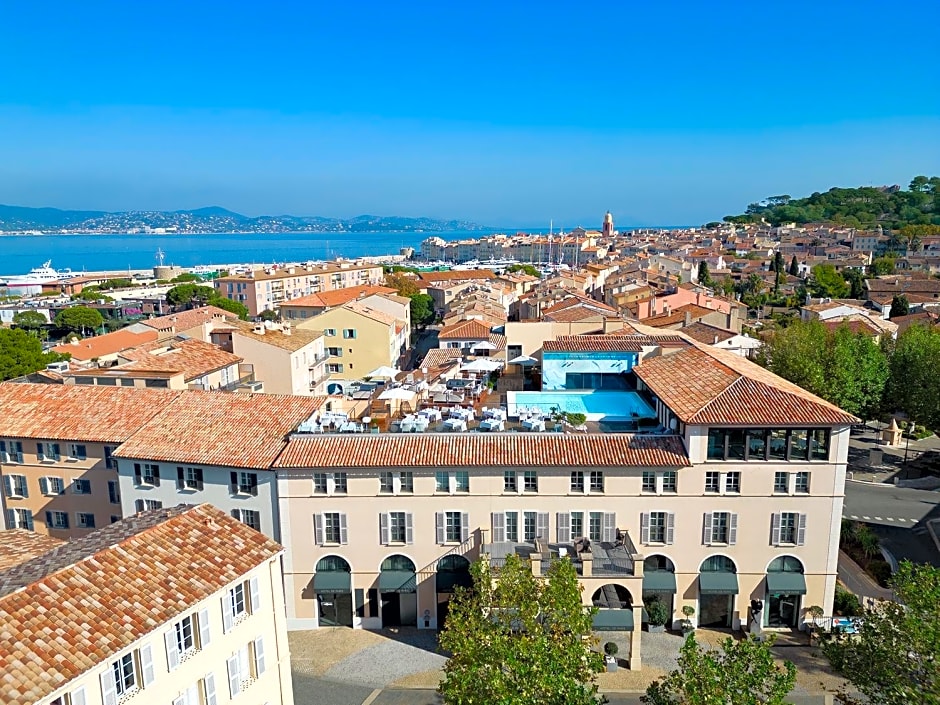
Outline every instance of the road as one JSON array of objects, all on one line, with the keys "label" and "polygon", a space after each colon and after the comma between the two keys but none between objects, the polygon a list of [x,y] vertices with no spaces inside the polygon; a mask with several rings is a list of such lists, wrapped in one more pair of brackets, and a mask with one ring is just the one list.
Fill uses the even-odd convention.
[{"label": "road", "polygon": [[940,518],[940,492],[893,487],[893,485],[875,484],[847,481],[846,485],[843,517],[870,524],[906,528],[913,528],[927,518]]}]

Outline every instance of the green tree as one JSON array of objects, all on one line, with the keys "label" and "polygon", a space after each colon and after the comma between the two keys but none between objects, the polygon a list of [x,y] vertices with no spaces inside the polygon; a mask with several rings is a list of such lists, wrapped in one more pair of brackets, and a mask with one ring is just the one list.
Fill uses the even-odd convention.
[{"label": "green tree", "polygon": [[893,296],[890,309],[889,318],[894,318],[900,316],[905,316],[909,314],[910,310],[910,305],[907,297],[903,294],[897,294]]},{"label": "green tree", "polygon": [[410,276],[408,272],[397,272],[394,271],[386,273],[384,282],[387,287],[393,288],[397,291],[398,295],[409,298],[413,295],[420,293],[416,280],[413,276]]},{"label": "green tree", "polygon": [[198,275],[194,273],[184,272],[171,279],[171,283],[184,283],[201,282],[202,278]]},{"label": "green tree", "polygon": [[926,326],[915,324],[907,328],[894,343],[890,356],[890,373],[886,391],[887,404],[891,410],[903,411],[914,421],[934,430],[940,429],[940,333]]},{"label": "green tree", "polygon": [[708,263],[705,261],[699,262],[697,275],[698,283],[705,287],[709,287],[713,285],[709,270]]},{"label": "green tree", "polygon": [[794,253],[789,266],[789,271],[788,273],[792,276],[799,276],[799,266],[797,257]]},{"label": "green tree", "polygon": [[46,327],[49,323],[45,316],[37,311],[26,310],[15,313],[12,322],[15,327],[27,331],[32,335],[41,339],[45,338]]},{"label": "green tree", "polygon": [[113,302],[115,298],[103,293],[101,289],[97,288],[86,288],[78,293],[71,296],[72,300],[79,301],[96,301]]},{"label": "green tree", "polygon": [[81,333],[84,337],[89,331],[94,332],[103,325],[103,318],[101,314],[97,309],[81,306],[76,306],[65,309],[55,316],[55,324],[58,328]]},{"label": "green tree", "polygon": [[849,294],[850,298],[855,299],[861,299],[864,295],[864,283],[865,279],[864,275],[859,269],[853,268],[846,268],[842,273],[845,280],[849,285],[850,289]]},{"label": "green tree", "polygon": [[279,316],[278,312],[273,310],[265,310],[260,313],[259,318],[263,321],[274,321],[278,320]]},{"label": "green tree", "polygon": [[532,277],[540,278],[541,274],[537,268],[531,264],[518,263],[520,264],[513,264],[507,267],[506,271],[512,273],[521,272]]},{"label": "green tree", "polygon": [[51,362],[70,359],[71,355],[51,352],[43,352],[40,340],[23,329],[0,329],[0,382],[33,373],[44,368]]},{"label": "green tree", "polygon": [[875,276],[889,275],[895,273],[895,268],[896,258],[891,256],[884,256],[886,257],[875,258],[869,268],[872,275]]},{"label": "green tree", "polygon": [[471,568],[474,584],[473,589],[459,589],[450,603],[446,626],[440,637],[441,647],[453,654],[444,667],[445,674],[439,689],[445,703],[452,705],[475,703],[510,705],[588,705],[600,702],[595,681],[596,675],[603,667],[603,657],[592,650],[592,615],[596,610],[582,605],[578,577],[569,559],[553,561],[544,578],[532,576],[529,561],[511,553],[501,568],[491,568],[485,561],[477,561]]},{"label": "green tree", "polygon": [[167,292],[166,297],[168,303],[175,306],[201,305],[205,305],[209,300],[217,297],[215,290],[209,286],[203,286],[190,283],[185,283],[172,288]]},{"label": "green tree", "polygon": [[249,315],[249,309],[243,303],[219,296],[212,296],[207,300],[207,304],[235,314],[242,320],[247,320]]},{"label": "green tree", "polygon": [[[882,602],[866,611],[852,639],[830,638],[824,641],[822,649],[836,670],[845,676],[869,702],[881,705],[936,705],[940,700],[940,568],[927,565],[917,565],[904,561],[892,580],[897,602]],[[859,703],[859,699],[844,693],[839,696],[844,703]]]},{"label": "green tree", "polygon": [[410,312],[411,322],[413,327],[423,327],[433,322],[435,318],[434,301],[429,294],[415,294],[410,297]]},{"label": "green tree", "polygon": [[810,289],[814,296],[819,297],[844,298],[849,294],[850,288],[843,277],[838,272],[833,265],[825,264],[813,266],[810,285]]},{"label": "green tree", "polygon": [[691,633],[680,650],[677,669],[650,685],[641,700],[650,705],[782,705],[796,683],[796,668],[792,662],[777,663],[771,650],[772,638],[762,642],[750,636],[738,641],[729,637],[721,645],[721,650],[702,649]]}]

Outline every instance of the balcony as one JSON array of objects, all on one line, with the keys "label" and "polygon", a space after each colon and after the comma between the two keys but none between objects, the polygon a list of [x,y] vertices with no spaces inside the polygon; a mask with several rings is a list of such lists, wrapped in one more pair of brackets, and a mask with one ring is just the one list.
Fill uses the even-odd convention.
[{"label": "balcony", "polygon": [[[642,575],[643,558],[637,551],[627,531],[618,529],[616,541],[610,542],[592,542],[582,539],[572,544],[547,543],[540,540],[521,542],[495,542],[482,545],[482,554],[488,557],[489,563],[492,567],[502,567],[508,555],[512,553],[531,560],[533,572],[538,575],[545,574],[553,560],[566,557],[571,560],[579,576],[583,578],[624,577],[638,577]],[[637,564],[641,568],[637,572]]]},{"label": "balcony", "polygon": [[321,353],[317,353],[310,365],[308,369],[313,370],[321,365],[331,356],[325,351]]}]

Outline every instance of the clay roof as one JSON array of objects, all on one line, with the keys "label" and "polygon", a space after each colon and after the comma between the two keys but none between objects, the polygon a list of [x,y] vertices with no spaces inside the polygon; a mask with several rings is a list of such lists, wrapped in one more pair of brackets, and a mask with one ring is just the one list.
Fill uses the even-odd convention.
[{"label": "clay roof", "polygon": [[843,425],[857,423],[857,419],[841,409],[738,355],[695,342],[693,347],[675,353],[646,360],[634,368],[635,374],[684,422],[690,424],[753,425],[773,424],[790,426],[796,424],[821,425]]},{"label": "clay roof", "polygon": [[101,665],[139,639],[155,631],[283,551],[280,545],[208,504],[193,507],[181,506],[138,514],[64,544],[0,573],[0,631],[4,636],[4,647],[0,652],[0,701],[7,705],[34,705],[82,674]]},{"label": "clay roof", "polygon": [[929,278],[909,278],[894,276],[879,278],[866,279],[865,285],[870,292],[887,293],[900,293],[904,292],[927,293],[940,293],[940,280]]},{"label": "clay roof", "polygon": [[438,340],[457,339],[468,339],[489,340],[490,336],[491,327],[477,319],[467,319],[469,320],[459,322],[453,325],[442,328],[438,335]]},{"label": "clay roof", "polygon": [[288,435],[323,405],[324,397],[208,392],[190,390],[178,397],[167,411],[138,426],[139,430],[114,453],[120,457],[168,462],[264,469],[268,468],[284,447]]},{"label": "clay roof", "polygon": [[120,357],[130,362],[120,365],[119,369],[158,372],[182,372],[187,382],[205,375],[241,363],[243,358],[223,350],[215,345],[195,339],[185,338],[175,338],[161,341],[156,341],[122,353]]},{"label": "clay roof", "polygon": [[84,361],[115,354],[123,351],[157,339],[158,335],[154,329],[143,332],[134,332],[130,330],[120,330],[99,336],[79,340],[74,343],[67,343],[58,345],[52,348],[55,352],[71,354],[73,359]]},{"label": "clay roof", "polygon": [[729,339],[738,334],[732,331],[698,321],[688,326],[681,328],[681,332],[707,345],[711,345],[717,342],[721,342]]},{"label": "clay roof", "polygon": [[123,443],[143,425],[159,414],[183,392],[172,390],[106,386],[0,383],[0,407],[3,411],[4,435],[11,438],[27,438],[115,443]]},{"label": "clay roof", "polygon": [[563,351],[574,352],[641,352],[644,347],[658,346],[657,340],[649,336],[639,335],[575,335],[571,336],[560,336],[555,340],[548,340],[543,343],[543,352]]},{"label": "clay roof", "polygon": [[686,467],[690,464],[681,439],[677,436],[662,436],[615,434],[514,434],[481,434],[373,435],[351,436],[334,435],[294,436],[274,466],[280,468],[341,467],[390,467],[537,466],[617,466]]},{"label": "clay roof", "polygon": [[323,336],[323,331],[299,326],[290,327],[290,334],[286,335],[283,331],[273,328],[265,328],[265,332],[261,334],[255,332],[256,324],[238,320],[231,323],[236,335],[251,339],[256,342],[260,342],[292,352],[304,347]]},{"label": "clay roof", "polygon": [[299,307],[327,307],[338,306],[363,297],[375,294],[395,294],[396,290],[390,287],[366,285],[343,288],[319,293],[311,294],[280,303],[282,308]]},{"label": "clay roof", "polygon": [[874,337],[882,335],[885,332],[875,324],[868,316],[862,315],[854,315],[852,316],[835,318],[822,321],[822,323],[829,331],[835,331],[843,327],[847,327],[854,334],[862,333],[869,336]]},{"label": "clay roof", "polygon": [[479,279],[493,279],[497,277],[494,271],[484,269],[479,269],[475,270],[454,270],[440,271],[420,272],[418,275],[419,282],[426,284],[431,284],[440,282]]},{"label": "clay roof", "polygon": [[435,348],[429,350],[418,367],[421,369],[429,369],[443,366],[454,361],[458,361],[462,359],[463,355],[463,351],[456,348]]},{"label": "clay roof", "polygon": [[0,532],[0,572],[31,559],[52,549],[65,542],[61,540],[23,529],[13,529]]},{"label": "clay roof", "polygon": [[385,324],[390,326],[396,323],[400,319],[383,311],[376,309],[364,303],[357,301],[352,301],[343,305],[342,308],[352,311],[371,319]]},{"label": "clay roof", "polygon": [[197,327],[207,322],[222,320],[238,320],[238,315],[214,306],[205,306],[164,316],[141,321],[140,323],[154,329],[163,331],[170,330],[174,332],[183,332]]}]

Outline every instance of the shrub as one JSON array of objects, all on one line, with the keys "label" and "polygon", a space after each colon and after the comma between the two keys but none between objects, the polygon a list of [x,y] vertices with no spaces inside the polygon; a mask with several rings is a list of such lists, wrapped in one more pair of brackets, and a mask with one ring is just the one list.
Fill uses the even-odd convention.
[{"label": "shrub", "polygon": [[843,616],[858,616],[862,611],[860,602],[857,596],[841,587],[836,585],[833,609],[836,614]]},{"label": "shrub", "polygon": [[658,600],[653,600],[646,605],[646,609],[648,617],[649,624],[653,626],[664,626],[669,619],[670,615],[667,606],[662,602]]},{"label": "shrub", "polygon": [[614,656],[618,653],[619,649],[618,645],[615,642],[609,641],[604,644],[604,651],[606,655],[610,656]]}]

